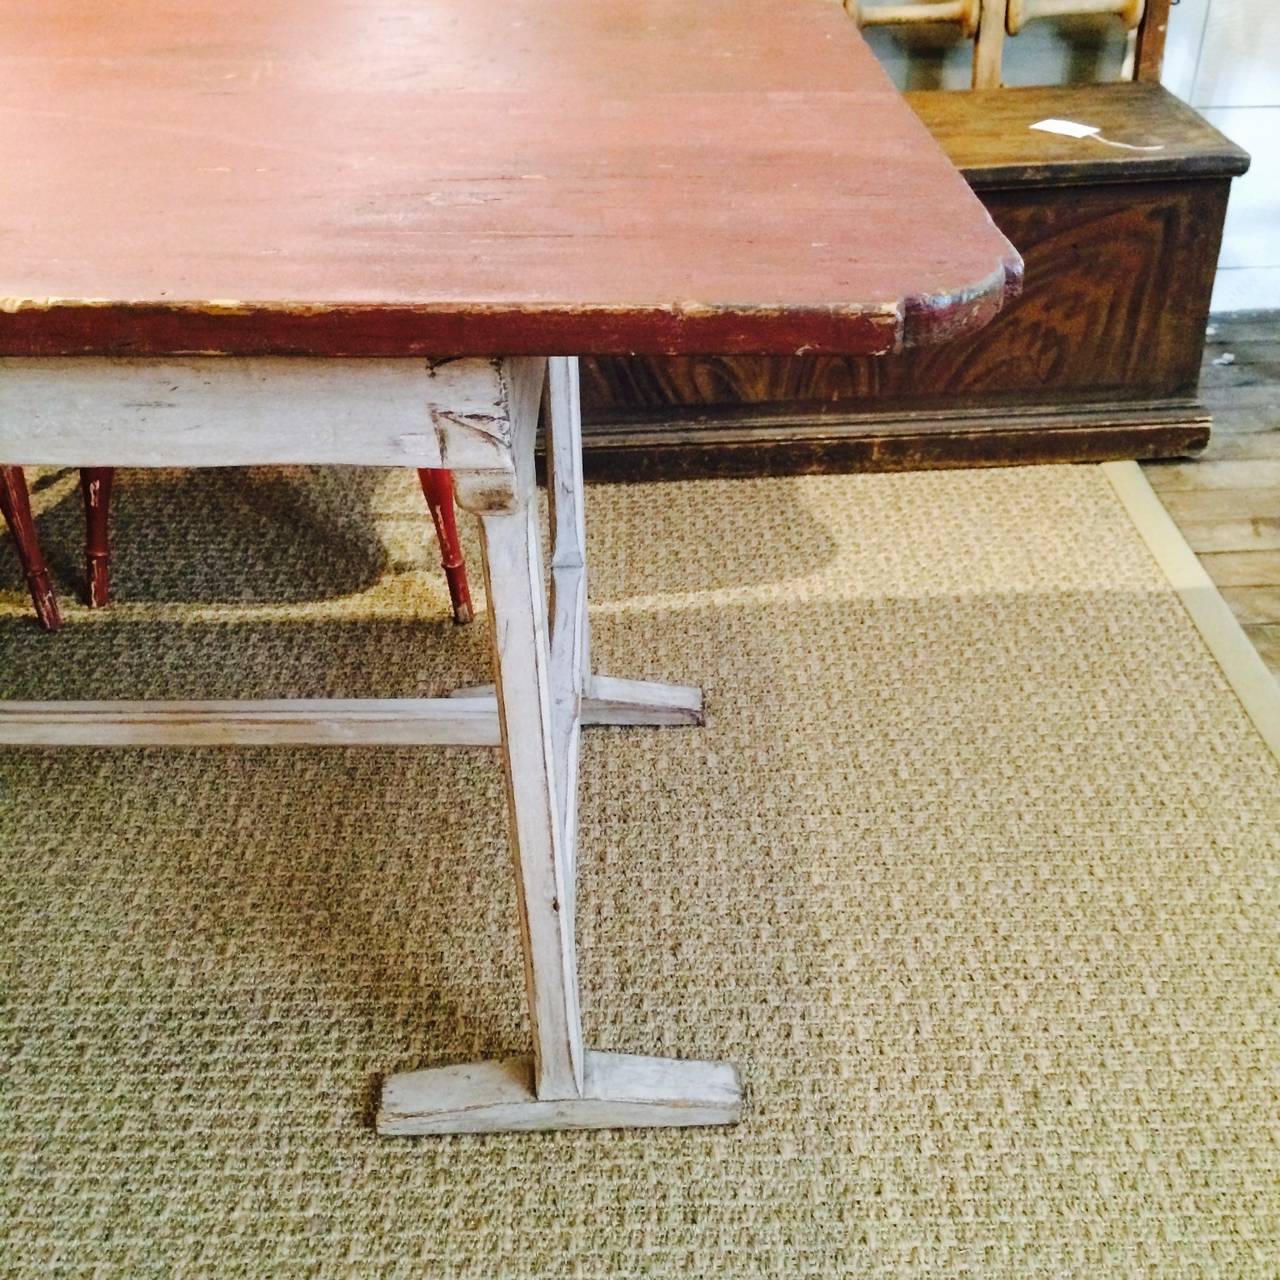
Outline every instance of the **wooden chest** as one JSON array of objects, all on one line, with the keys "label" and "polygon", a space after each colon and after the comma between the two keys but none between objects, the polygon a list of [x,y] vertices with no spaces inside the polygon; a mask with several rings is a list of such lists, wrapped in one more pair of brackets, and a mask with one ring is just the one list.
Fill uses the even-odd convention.
[{"label": "wooden chest", "polygon": [[[587,472],[601,478],[636,479],[686,475],[895,469],[1176,456],[1204,448],[1211,423],[1198,398],[1198,379],[1211,291],[1231,179],[1247,169],[1249,157],[1158,84],[1130,83],[974,92],[917,92],[906,96],[1026,261],[1024,289],[987,328],[951,343],[878,358],[829,356],[601,357],[582,361]],[[1058,137],[1027,127],[1048,116],[1100,126],[1106,141]]]}]

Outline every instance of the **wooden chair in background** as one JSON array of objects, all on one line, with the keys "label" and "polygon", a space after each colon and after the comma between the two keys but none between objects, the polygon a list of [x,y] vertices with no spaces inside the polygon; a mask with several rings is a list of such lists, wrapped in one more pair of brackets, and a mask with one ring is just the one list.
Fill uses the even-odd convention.
[{"label": "wooden chair in background", "polygon": [[[32,517],[28,487],[21,466],[0,466],[0,512],[11,530],[39,623],[46,631],[55,631],[63,622]],[[456,623],[469,623],[474,615],[466,572],[465,561],[457,531],[450,471],[439,469],[419,469],[418,476],[436,533]],[[88,603],[94,607],[105,607],[110,601],[109,511],[114,477],[113,468],[82,468],[80,479],[86,519],[85,559]]]},{"label": "wooden chair in background", "polygon": [[17,466],[0,466],[0,511],[12,534],[20,562],[40,625],[50,631],[58,629],[62,622],[48,568],[39,544],[31,511],[28,489],[22,468]]},{"label": "wooden chair in background", "polygon": [[457,531],[451,472],[443,469],[421,468],[417,473],[435,528],[453,611],[455,623],[465,624],[473,620],[474,613],[466,574],[465,561]]},{"label": "wooden chair in background", "polygon": [[1001,87],[1005,35],[1017,36],[1030,20],[1072,16],[1113,15],[1135,36],[1131,63],[1133,79],[1159,81],[1170,0],[916,0],[906,3],[868,4],[861,0],[844,0],[844,7],[859,27],[893,25],[956,24],[966,38],[974,39],[973,89]]}]

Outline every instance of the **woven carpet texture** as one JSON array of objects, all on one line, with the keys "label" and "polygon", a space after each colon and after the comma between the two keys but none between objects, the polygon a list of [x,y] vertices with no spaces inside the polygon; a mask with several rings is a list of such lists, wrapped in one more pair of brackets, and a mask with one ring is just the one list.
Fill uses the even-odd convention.
[{"label": "woven carpet texture", "polygon": [[[489,751],[407,749],[0,751],[5,985],[0,1275],[18,1278],[819,1277],[1273,1279],[1280,1273],[1280,892],[1280,773],[1098,469],[1061,467],[590,488],[593,650],[603,672],[703,684],[710,718],[704,730],[591,730],[584,736],[578,928],[587,1039],[596,1048],[736,1061],[748,1085],[744,1123],[732,1129],[379,1140],[369,1127],[379,1079],[389,1071],[526,1051],[521,972],[497,757]],[[427,516],[412,472],[290,469],[119,474],[115,530],[117,605],[100,615],[75,604],[83,526],[73,473],[36,475],[38,521],[70,618],[56,637],[36,631],[9,546],[0,547],[0,697],[426,695],[487,678],[485,623],[453,628]]]}]

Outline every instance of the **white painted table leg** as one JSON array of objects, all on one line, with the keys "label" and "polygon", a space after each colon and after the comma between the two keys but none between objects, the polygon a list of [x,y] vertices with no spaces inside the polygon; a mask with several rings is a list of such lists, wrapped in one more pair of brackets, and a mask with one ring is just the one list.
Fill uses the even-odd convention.
[{"label": "white painted table leg", "polygon": [[578,367],[577,357],[549,358],[546,401],[548,408],[547,470],[552,540],[552,608],[551,659],[553,679],[552,738],[565,850],[569,869],[569,902],[572,910],[575,895],[578,764],[583,693],[589,667],[589,633]]},{"label": "white painted table leg", "polygon": [[[498,472],[456,476],[458,503],[480,516],[499,717],[507,775],[509,811],[534,1049],[530,1056],[402,1073],[385,1081],[377,1124],[380,1133],[402,1135],[510,1130],[736,1123],[741,1093],[737,1071],[730,1064],[671,1060],[591,1051],[583,1046],[574,943],[575,786],[586,647],[585,569],[581,536],[581,472],[571,479],[556,511],[557,547],[565,552],[556,581],[556,631],[548,637],[532,470],[536,412],[513,413],[513,460],[505,488]],[[571,459],[560,457],[561,475]]]},{"label": "white painted table leg", "polygon": [[536,507],[530,502],[517,512],[482,515],[482,544],[500,722],[507,779],[509,824],[516,861],[518,894],[529,1001],[534,1037],[534,1076],[539,1097],[556,1099],[581,1096],[583,1067],[572,915],[569,909],[569,875],[554,754],[549,651]]}]

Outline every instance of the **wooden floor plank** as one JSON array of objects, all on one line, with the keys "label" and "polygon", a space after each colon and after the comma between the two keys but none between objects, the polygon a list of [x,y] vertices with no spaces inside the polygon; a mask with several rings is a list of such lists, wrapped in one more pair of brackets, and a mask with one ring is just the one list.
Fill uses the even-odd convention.
[{"label": "wooden floor plank", "polygon": [[1267,428],[1254,431],[1231,431],[1224,427],[1220,417],[1215,419],[1212,438],[1201,458],[1204,462],[1250,460],[1280,460],[1280,418]]},{"label": "wooden floor plank", "polygon": [[1197,553],[1270,551],[1280,549],[1280,518],[1271,521],[1247,520],[1232,521],[1228,520],[1199,522],[1175,517],[1175,521],[1189,545]]},{"label": "wooden floor plank", "polygon": [[1254,408],[1276,414],[1277,379],[1260,376],[1256,371],[1251,370],[1229,379],[1223,378],[1212,383],[1202,384],[1202,402],[1216,416],[1222,410],[1228,408]]},{"label": "wooden floor plank", "polygon": [[[1245,371],[1260,370],[1268,377],[1280,376],[1280,342],[1273,338],[1265,340],[1233,341],[1226,343],[1216,342],[1207,350],[1208,362],[1212,380],[1229,383],[1235,378],[1248,376]],[[1228,356],[1230,360],[1223,364],[1214,363]]]},{"label": "wooden floor plank", "polygon": [[1206,342],[1203,379],[1208,385],[1233,385],[1238,380],[1252,376],[1251,371],[1272,379],[1280,376],[1280,325],[1276,325],[1276,330],[1269,334],[1250,331],[1244,334],[1237,332],[1233,325],[1228,333],[1221,331]]},{"label": "wooden floor plank", "polygon": [[1274,521],[1280,522],[1280,486],[1226,489],[1209,489],[1179,492],[1166,492],[1162,496],[1169,513],[1180,523],[1207,523],[1249,520],[1261,522]]},{"label": "wooden floor plank", "polygon": [[1243,625],[1280,624],[1280,586],[1221,587],[1221,594],[1230,606],[1238,621]]},{"label": "wooden floor plank", "polygon": [[1280,585],[1280,549],[1242,552],[1212,552],[1201,555],[1200,559],[1213,581],[1220,587],[1272,587]]},{"label": "wooden floor plank", "polygon": [[1216,348],[1229,349],[1240,343],[1254,341],[1269,341],[1280,344],[1280,314],[1274,311],[1235,312],[1228,316],[1220,316],[1211,321],[1207,335],[1210,345]]},{"label": "wooden floor plank", "polygon": [[[1208,334],[1202,374],[1202,397],[1214,416],[1212,439],[1200,459],[1145,465],[1146,476],[1272,672],[1280,678],[1280,312],[1266,312],[1214,318]],[[1232,358],[1228,364],[1213,363],[1228,352]]]},{"label": "wooden floor plank", "polygon": [[1227,460],[1219,458],[1154,465],[1148,470],[1147,479],[1158,492],[1165,493],[1211,490],[1235,490],[1257,488],[1274,488],[1280,490],[1280,450],[1274,459]]},{"label": "wooden floor plank", "polygon": [[1245,625],[1244,630],[1270,670],[1280,679],[1280,624],[1267,624]]},{"label": "wooden floor plank", "polygon": [[1222,396],[1210,406],[1212,413],[1212,439],[1227,440],[1253,435],[1265,436],[1280,431],[1280,405],[1270,402],[1259,405],[1247,405],[1239,403],[1227,396]]}]

